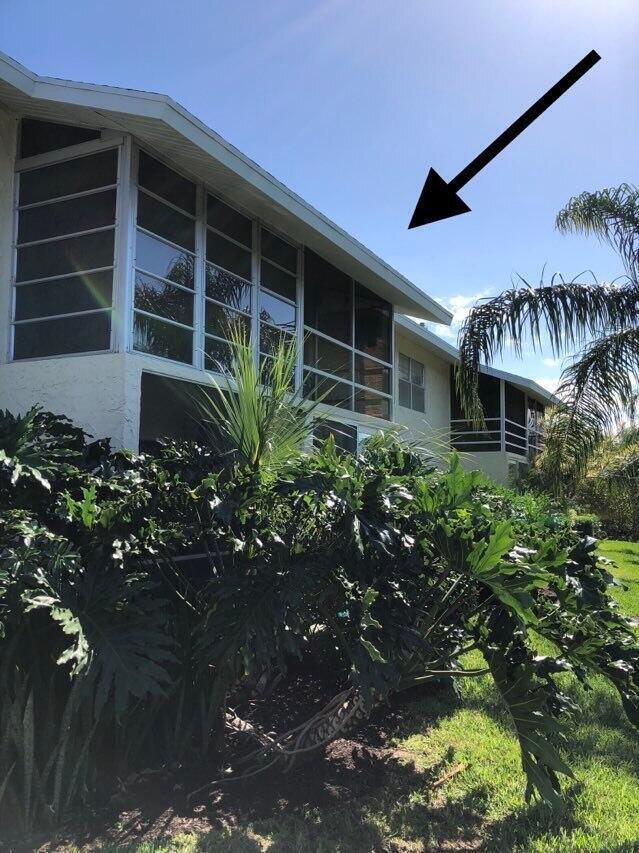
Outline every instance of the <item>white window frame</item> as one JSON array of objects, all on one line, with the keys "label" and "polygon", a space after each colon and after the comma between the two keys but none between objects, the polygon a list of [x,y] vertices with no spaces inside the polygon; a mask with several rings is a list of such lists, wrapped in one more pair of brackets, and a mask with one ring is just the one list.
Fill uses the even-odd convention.
[{"label": "white window frame", "polygon": [[[13,223],[11,249],[11,274],[10,279],[11,297],[9,301],[9,331],[6,357],[9,362],[24,362],[99,354],[116,351],[118,344],[117,338],[122,298],[119,292],[120,273],[125,256],[127,241],[126,229],[122,227],[123,206],[122,191],[128,184],[128,165],[127,148],[131,147],[125,135],[102,129],[101,138],[26,158],[20,158],[17,151],[14,167]],[[15,321],[17,288],[28,284],[48,282],[78,274],[110,270],[113,274],[111,305],[110,309],[91,309]],[[19,247],[51,242],[108,230],[114,230],[114,253],[112,266],[108,266],[45,277],[17,283],[17,259]],[[18,242],[19,211],[103,192],[115,188],[116,196],[114,225],[23,243]],[[51,355],[43,355],[14,359],[15,325],[52,321],[64,318],[104,313],[108,310],[111,316],[109,345],[107,349],[87,350]],[[116,183],[99,188],[70,194],[20,206],[19,202],[21,174],[39,168],[66,162],[92,154],[111,149],[117,149],[117,168]],[[20,120],[31,116],[21,115]]]},{"label": "white window frame", "polygon": [[[425,414],[426,408],[426,371],[425,364],[417,359],[398,351],[397,370],[397,405],[406,408],[421,414]],[[399,394],[400,382],[404,382],[410,386],[410,405],[406,406],[400,402]],[[409,363],[409,380],[402,379],[400,372],[400,359],[407,359]],[[416,408],[414,404],[414,388],[423,391],[424,404],[423,408]],[[423,381],[421,385],[413,382],[413,364],[420,366],[422,374]]]}]

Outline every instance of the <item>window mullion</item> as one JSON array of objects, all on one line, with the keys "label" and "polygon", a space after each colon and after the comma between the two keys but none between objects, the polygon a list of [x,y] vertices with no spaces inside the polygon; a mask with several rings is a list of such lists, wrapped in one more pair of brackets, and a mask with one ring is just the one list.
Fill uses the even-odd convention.
[{"label": "window mullion", "polygon": [[296,320],[296,340],[297,344],[295,368],[295,388],[301,390],[303,388],[304,350],[304,252],[298,248],[297,261],[297,278],[296,291],[297,295]]},{"label": "window mullion", "polygon": [[355,282],[353,278],[351,278],[351,410],[355,412],[355,388],[354,384],[355,372],[355,352],[356,340],[355,335],[356,331],[355,326],[355,297],[356,293],[355,288]]},{"label": "window mullion", "polygon": [[254,359],[259,371],[259,356],[260,348],[259,344],[260,330],[259,305],[260,305],[260,252],[261,238],[259,223],[253,219],[252,224],[252,241],[253,245],[251,257],[252,281],[251,303],[252,307],[251,338]]},{"label": "window mullion", "polygon": [[205,299],[206,219],[206,194],[202,185],[196,185],[195,253],[194,280],[193,333],[193,363],[196,368],[201,370],[205,369],[205,357],[204,353],[205,315],[206,308]]},{"label": "window mullion", "polygon": [[126,292],[126,307],[124,329],[125,351],[133,351],[134,296],[135,280],[135,269],[137,250],[137,191],[139,160],[139,151],[138,146],[132,147],[129,187],[129,212],[128,221],[129,249],[127,267]]},{"label": "window mullion", "polygon": [[124,351],[126,347],[126,331],[128,310],[127,303],[127,281],[129,273],[130,207],[131,138],[126,137],[119,151],[117,178],[115,221],[112,298],[111,351]]}]

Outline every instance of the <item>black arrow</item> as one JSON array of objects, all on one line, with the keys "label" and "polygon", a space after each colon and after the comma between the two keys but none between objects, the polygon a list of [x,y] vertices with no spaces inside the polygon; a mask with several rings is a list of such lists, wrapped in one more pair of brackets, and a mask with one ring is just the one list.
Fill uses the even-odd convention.
[{"label": "black arrow", "polygon": [[430,169],[409,225],[409,229],[468,212],[470,209],[456,193],[470,180],[596,64],[601,58],[597,52],[592,50],[472,161],[457,176],[447,183],[434,169]]}]

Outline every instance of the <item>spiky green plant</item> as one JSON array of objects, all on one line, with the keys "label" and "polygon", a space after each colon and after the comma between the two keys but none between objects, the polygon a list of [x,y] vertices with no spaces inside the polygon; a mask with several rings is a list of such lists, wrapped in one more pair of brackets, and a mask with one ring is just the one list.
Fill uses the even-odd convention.
[{"label": "spiky green plant", "polygon": [[296,360],[296,344],[282,341],[271,357],[263,359],[258,368],[250,342],[242,329],[233,327],[230,331],[232,358],[230,372],[217,365],[224,378],[219,380],[211,376],[212,393],[203,390],[197,401],[207,438],[215,446],[219,446],[221,438],[243,463],[255,470],[267,471],[274,474],[289,466],[299,455],[318,422],[323,418],[318,409],[323,397],[316,401],[303,400],[301,389],[293,389]]},{"label": "spiky green plant", "polygon": [[483,413],[477,390],[480,362],[492,362],[511,342],[521,358],[524,344],[529,342],[535,348],[549,347],[554,356],[577,352],[563,371],[557,393],[560,402],[559,411],[546,423],[547,441],[554,442],[559,456],[570,456],[581,469],[603,436],[634,408],[639,374],[639,188],[623,184],[616,188],[584,193],[570,200],[557,217],[556,226],[562,233],[575,232],[595,235],[615,249],[625,269],[625,276],[614,284],[567,281],[555,275],[549,283],[533,287],[521,278],[521,284],[474,306],[460,331],[460,363],[457,375],[457,385],[464,409],[475,422],[482,423]]}]

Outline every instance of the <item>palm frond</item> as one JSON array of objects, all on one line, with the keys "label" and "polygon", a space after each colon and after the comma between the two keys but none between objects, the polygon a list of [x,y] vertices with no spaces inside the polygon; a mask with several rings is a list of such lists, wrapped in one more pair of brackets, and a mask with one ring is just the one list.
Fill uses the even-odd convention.
[{"label": "palm frond", "polygon": [[534,288],[522,279],[524,286],[509,289],[495,297],[477,304],[470,312],[460,332],[460,362],[456,376],[457,387],[462,405],[468,416],[479,425],[483,422],[483,413],[478,393],[479,368],[482,361],[489,363],[504,351],[507,345],[512,345],[517,355],[521,358],[526,341],[537,349],[549,344],[554,356],[570,351],[608,330],[629,327],[635,323],[639,306],[639,286],[631,282],[622,286],[574,281],[566,282],[559,276],[554,276],[549,284]]},{"label": "palm frond", "polygon": [[639,188],[624,182],[618,187],[608,188],[595,192],[584,192],[572,198],[556,217],[556,226],[562,233],[577,232],[595,235],[612,246],[622,257],[629,277],[636,282],[639,277]]},{"label": "palm frond", "polygon": [[639,329],[635,327],[613,331],[586,345],[563,372],[557,394],[561,400],[562,415],[557,418],[553,427],[553,439],[559,439],[569,446],[575,463],[581,468],[587,458],[606,433],[618,428],[621,420],[635,404],[636,390],[639,377]]}]

